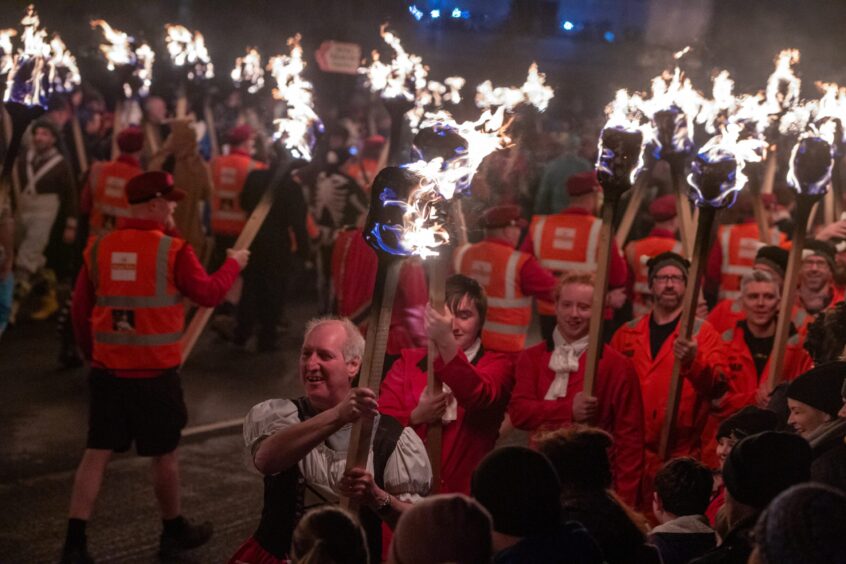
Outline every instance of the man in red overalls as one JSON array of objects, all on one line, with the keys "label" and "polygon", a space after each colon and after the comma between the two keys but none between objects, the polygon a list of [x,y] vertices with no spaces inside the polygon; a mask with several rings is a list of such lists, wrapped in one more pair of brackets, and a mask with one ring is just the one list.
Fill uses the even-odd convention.
[{"label": "man in red overalls", "polygon": [[73,297],[73,320],[77,341],[91,363],[89,425],[86,449],[75,476],[70,506],[68,530],[62,558],[62,562],[90,562],[85,531],[108,463],[113,452],[125,452],[134,442],[139,456],[151,457],[153,484],[163,521],[159,555],[167,558],[206,542],[212,534],[211,523],[191,524],[182,516],[179,492],[179,471],[176,450],[187,416],[178,371],[181,361],[181,338],[185,320],[183,296],[206,308],[217,305],[247,262],[249,251],[229,251],[228,259],[214,275],[207,275],[189,244],[173,233],[173,210],[186,193],[174,187],[171,175],[157,170],[134,177],[125,186],[132,217],[119,221],[115,231],[91,240],[85,252],[85,264],[78,277]]}]

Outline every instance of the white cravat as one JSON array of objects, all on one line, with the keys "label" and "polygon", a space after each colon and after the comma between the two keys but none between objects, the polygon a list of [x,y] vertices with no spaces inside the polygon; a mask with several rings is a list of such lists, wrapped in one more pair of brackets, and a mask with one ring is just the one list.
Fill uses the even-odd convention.
[{"label": "white cravat", "polygon": [[543,399],[548,400],[553,400],[560,397],[566,397],[570,373],[578,371],[579,365],[579,359],[588,346],[588,335],[572,343],[566,341],[557,328],[553,331],[553,339],[555,346],[547,367],[555,372],[555,377]]},{"label": "white cravat", "polygon": [[[454,396],[451,395],[445,411],[442,417],[442,424],[445,425],[457,419],[457,401]],[[470,347],[464,350],[465,355],[468,361],[472,362],[475,357],[478,353],[481,347],[481,340],[477,339]],[[451,390],[447,384],[442,383],[443,391],[451,394]]]}]

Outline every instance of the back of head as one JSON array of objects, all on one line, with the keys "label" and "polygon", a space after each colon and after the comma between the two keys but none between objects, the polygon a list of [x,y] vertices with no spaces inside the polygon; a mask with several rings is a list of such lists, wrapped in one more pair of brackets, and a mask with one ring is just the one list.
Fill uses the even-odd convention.
[{"label": "back of head", "polygon": [[367,564],[369,559],[365,534],[362,528],[350,514],[336,506],[325,506],[308,512],[299,523],[293,534],[291,552],[293,562],[304,564]]},{"label": "back of head", "polygon": [[846,525],[846,494],[839,490],[820,484],[803,484],[791,488],[776,497],[759,519],[755,533],[758,561],[764,564],[822,564],[846,562],[846,537],[843,533]]},{"label": "back of head", "polygon": [[734,500],[755,509],[762,509],[781,492],[794,485],[810,480],[811,448],[807,441],[800,436],[785,432],[767,431],[744,438],[736,444],[729,455],[723,469],[723,477],[728,493]]},{"label": "back of head", "polygon": [[428,564],[434,562],[448,562],[462,564],[489,563],[492,556],[491,517],[479,503],[461,493],[428,497],[402,513],[395,530],[388,559],[389,564]]},{"label": "back of head", "polygon": [[846,342],[846,302],[841,301],[818,314],[815,320],[807,327],[807,336],[804,346],[813,359],[815,365],[821,364],[841,359]]},{"label": "back of head", "polygon": [[676,516],[699,515],[704,514],[709,504],[713,483],[713,478],[710,470],[695,459],[686,457],[671,460],[666,463],[656,475],[654,484],[655,490],[665,511]]},{"label": "back of head", "polygon": [[613,443],[612,437],[603,430],[580,425],[575,425],[558,430],[540,436],[536,440],[537,447],[550,461],[557,472],[563,489],[567,491],[583,492],[609,489],[612,483],[612,473],[607,451]]},{"label": "back of head", "polygon": [[493,527],[496,532],[517,537],[522,537],[547,531],[559,523],[561,512],[560,499],[560,483],[552,465],[543,454],[525,447],[510,446],[497,449],[486,456],[474,472],[471,482],[471,495],[487,509],[493,518]]},{"label": "back of head", "polygon": [[718,428],[717,435],[718,440],[723,437],[734,438],[732,439],[739,440],[747,436],[767,431],[773,431],[777,429],[779,424],[778,415],[773,411],[755,406],[747,406],[732,414],[722,422]]}]

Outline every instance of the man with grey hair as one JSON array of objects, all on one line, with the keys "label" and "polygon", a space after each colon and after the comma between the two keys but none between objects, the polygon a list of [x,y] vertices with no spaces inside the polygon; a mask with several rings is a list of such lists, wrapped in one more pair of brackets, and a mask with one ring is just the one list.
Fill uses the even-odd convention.
[{"label": "man with grey hair", "polygon": [[[244,427],[245,443],[256,469],[264,475],[264,506],[259,527],[230,560],[245,563],[279,561],[287,556],[293,531],[308,502],[335,503],[342,496],[350,497],[362,506],[360,517],[367,534],[371,554],[381,555],[381,521],[393,526],[404,509],[430,491],[432,474],[425,447],[417,434],[391,417],[379,414],[376,394],[373,390],[352,386],[360,368],[364,351],[364,340],[354,324],[347,318],[323,317],[307,323],[299,361],[299,372],[305,395],[294,400],[271,399],[254,406],[246,416]],[[363,417],[375,419],[372,453],[365,468],[355,468],[345,473],[346,452],[353,423]]]},{"label": "man with grey hair", "polygon": [[[720,423],[731,414],[748,405],[756,405],[764,409],[769,401],[770,391],[768,386],[769,362],[774,342],[780,299],[780,284],[771,274],[762,270],[754,270],[742,276],[740,302],[743,309],[744,319],[737,321],[735,326],[722,334],[722,343],[715,361],[726,380],[727,392],[713,402],[708,424],[703,437],[704,453],[713,454],[716,448],[716,430]],[[786,351],[783,369],[783,382],[791,381],[813,365],[809,354],[804,350],[801,336],[792,325]]]}]

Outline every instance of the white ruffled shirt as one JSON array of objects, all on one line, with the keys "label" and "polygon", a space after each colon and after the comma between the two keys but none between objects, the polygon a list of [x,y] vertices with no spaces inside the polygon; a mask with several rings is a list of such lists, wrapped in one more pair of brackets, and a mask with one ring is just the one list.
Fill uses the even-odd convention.
[{"label": "white ruffled shirt", "polygon": [[[453,421],[457,420],[457,410],[458,406],[457,401],[454,396],[451,396],[445,411],[441,419],[443,426]],[[481,339],[478,339],[468,348],[464,350],[465,357],[471,362],[476,356],[481,348]],[[443,391],[451,394],[451,390],[447,384],[442,383]],[[421,393],[421,397],[427,391],[425,387]]]},{"label": "white ruffled shirt", "polygon": [[579,370],[579,359],[588,346],[589,336],[585,334],[583,338],[571,343],[565,340],[556,326],[553,335],[554,349],[548,364],[548,368],[555,372],[555,377],[544,397],[545,400],[553,400],[560,397],[566,397],[570,374]]},{"label": "white ruffled shirt", "polygon": [[[384,470],[384,490],[402,501],[414,503],[429,493],[432,481],[432,472],[425,446],[420,437],[408,426],[403,431],[398,440],[394,451],[389,457]],[[338,487],[345,470],[346,455],[352,424],[347,424],[310,451],[297,465],[306,482],[328,501],[336,502],[340,497]],[[245,418],[243,433],[245,444],[251,459],[262,440],[279,430],[301,422],[294,403],[286,399],[270,399],[254,406]],[[367,470],[373,473],[373,453],[371,449],[367,462]],[[374,425],[374,434],[378,425],[378,417]]]}]

